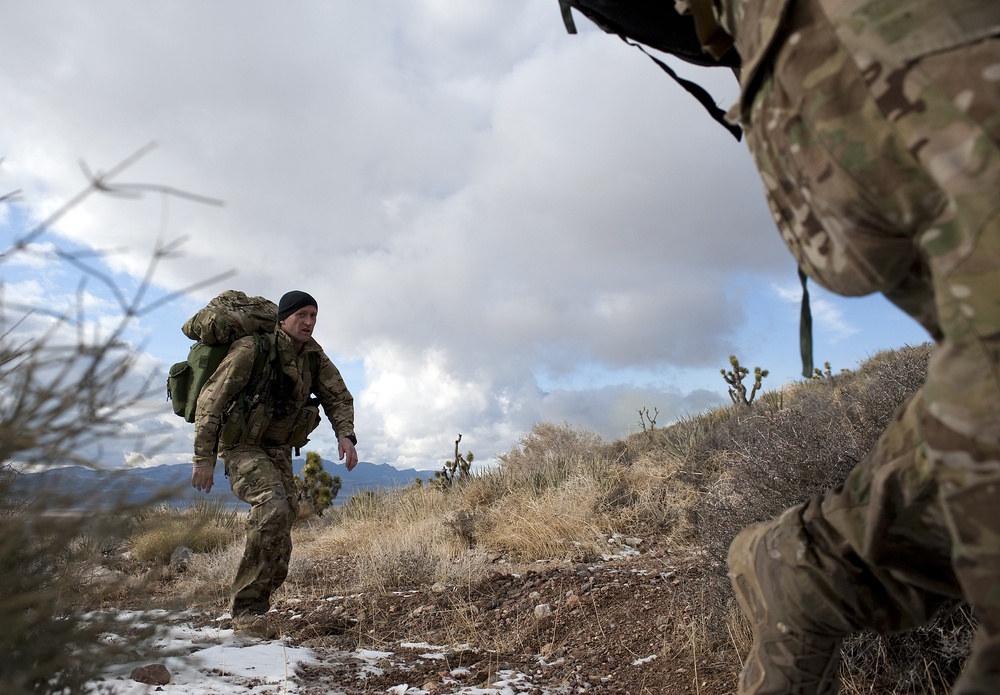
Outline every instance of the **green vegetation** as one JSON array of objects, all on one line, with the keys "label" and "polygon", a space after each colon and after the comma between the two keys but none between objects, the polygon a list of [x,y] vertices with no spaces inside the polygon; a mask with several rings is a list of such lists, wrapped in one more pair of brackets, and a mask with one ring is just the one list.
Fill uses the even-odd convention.
[{"label": "green vegetation", "polygon": [[304,503],[305,509],[300,509],[300,518],[313,515],[322,516],[324,512],[332,506],[334,500],[342,487],[342,483],[339,476],[333,476],[323,468],[321,455],[316,452],[311,451],[306,453],[305,460],[301,476],[295,476],[295,484],[299,494],[300,504]]},{"label": "green vegetation", "polygon": [[459,434],[455,442],[455,455],[453,460],[446,461],[440,471],[435,471],[430,483],[434,487],[444,490],[451,488],[456,482],[467,480],[471,474],[471,465],[475,456],[470,450],[464,457],[459,451],[459,445],[463,436]]}]

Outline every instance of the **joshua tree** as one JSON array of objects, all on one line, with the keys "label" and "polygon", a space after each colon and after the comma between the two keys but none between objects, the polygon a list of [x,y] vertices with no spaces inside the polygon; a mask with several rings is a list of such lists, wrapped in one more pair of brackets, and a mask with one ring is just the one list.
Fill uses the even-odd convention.
[{"label": "joshua tree", "polygon": [[474,456],[471,450],[464,456],[459,453],[459,446],[462,436],[460,433],[455,442],[455,456],[454,460],[446,461],[441,471],[435,471],[434,478],[430,483],[442,489],[450,488],[456,479],[462,480],[470,476],[471,466]]},{"label": "joshua tree", "polygon": [[748,397],[746,387],[743,383],[743,379],[749,374],[749,368],[742,366],[735,355],[730,355],[729,360],[733,370],[727,372],[724,368],[720,371],[729,387],[729,395],[734,403],[741,403],[749,408],[761,386],[762,379],[768,375],[768,370],[763,370],[759,367],[754,368],[755,379]]},{"label": "joshua tree", "polygon": [[332,476],[323,467],[321,456],[315,452],[311,451],[306,453],[305,462],[302,472],[302,477],[296,476],[295,481],[300,500],[304,500],[311,504],[313,510],[318,516],[322,516],[323,512],[331,506],[342,486],[339,476]]}]

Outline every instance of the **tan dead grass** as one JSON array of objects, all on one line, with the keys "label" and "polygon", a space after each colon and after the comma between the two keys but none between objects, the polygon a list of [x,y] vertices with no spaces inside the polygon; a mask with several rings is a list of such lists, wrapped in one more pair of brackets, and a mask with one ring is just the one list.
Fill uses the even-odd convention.
[{"label": "tan dead grass", "polygon": [[572,478],[564,485],[549,489],[535,497],[511,498],[491,510],[480,536],[480,543],[484,546],[504,553],[516,561],[533,561],[547,559],[562,561],[577,560],[598,555],[607,547],[604,541],[606,531],[604,515],[595,515],[594,511],[602,490],[586,478]]},{"label": "tan dead grass", "polygon": [[241,533],[242,517],[237,511],[217,505],[199,504],[182,510],[166,505],[160,505],[147,510],[133,520],[133,529],[128,540],[128,546],[134,558],[140,561],[164,563],[169,560],[174,550],[180,546],[185,546],[199,553],[208,553],[228,547]]}]

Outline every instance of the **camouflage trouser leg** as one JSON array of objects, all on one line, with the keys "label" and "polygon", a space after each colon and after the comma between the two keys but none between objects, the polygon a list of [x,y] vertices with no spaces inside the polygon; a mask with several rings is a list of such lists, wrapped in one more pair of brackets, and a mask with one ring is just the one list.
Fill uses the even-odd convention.
[{"label": "camouflage trouser leg", "polygon": [[996,507],[1000,501],[1000,37],[919,60],[904,86],[925,98],[931,115],[951,107],[965,117],[946,124],[915,113],[899,118],[899,129],[926,168],[949,194],[949,203],[921,239],[922,250],[930,260],[938,314],[945,339],[931,358],[925,390],[927,409],[923,432],[952,542],[951,554],[954,571],[980,625],[970,662],[954,692],[958,693],[1000,693],[1000,516]]},{"label": "camouflage trouser leg", "polygon": [[[899,61],[889,34],[879,35],[854,9],[894,12],[901,6],[857,0],[821,0],[793,4],[792,32],[754,98],[748,134],[779,228],[802,267],[818,282],[844,295],[881,291],[923,323],[938,340],[921,393],[902,408],[870,456],[854,470],[845,485],[781,518],[789,534],[809,538],[816,568],[843,565],[833,587],[826,586],[823,572],[791,572],[788,583],[803,582],[797,591],[842,597],[831,609],[856,626],[888,631],[919,625],[948,596],[967,598],[980,625],[971,659],[955,693],[1000,693],[1000,509],[1000,389],[1000,38],[959,42]],[[851,11],[826,18],[820,6]],[[979,7],[996,14],[994,0],[981,0]]]},{"label": "camouflage trouser leg", "polygon": [[234,616],[240,613],[264,613],[270,608],[270,596],[285,580],[292,548],[291,529],[298,512],[297,496],[292,469],[290,452],[282,449],[239,446],[224,453],[226,469],[233,492],[240,499],[252,505],[246,525],[246,546],[232,587],[231,610]]}]

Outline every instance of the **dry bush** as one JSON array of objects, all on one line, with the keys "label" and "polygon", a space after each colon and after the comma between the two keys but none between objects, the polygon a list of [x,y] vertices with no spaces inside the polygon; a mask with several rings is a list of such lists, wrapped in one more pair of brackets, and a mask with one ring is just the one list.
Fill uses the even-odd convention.
[{"label": "dry bush", "polygon": [[426,535],[419,529],[407,529],[405,532],[373,540],[358,559],[358,573],[363,585],[357,588],[385,591],[433,583],[437,579],[439,566],[448,559],[448,554],[440,540]]},{"label": "dry bush", "polygon": [[[328,557],[350,556],[356,572],[351,590],[385,591],[435,581],[441,570],[461,548],[444,522],[448,507],[442,503],[448,500],[447,493],[424,486],[356,496],[348,504],[334,510],[327,523],[295,530],[293,540],[297,557],[304,560],[321,560]],[[289,581],[293,584],[299,581],[291,571]]]},{"label": "dry bush", "polygon": [[599,509],[608,521],[608,527],[620,533],[645,537],[650,535],[654,544],[669,547],[687,546],[692,535],[691,516],[685,511],[694,507],[700,495],[682,461],[661,448],[639,452],[618,483],[608,491],[600,501]]},{"label": "dry bush", "polygon": [[[689,520],[687,541],[707,549],[719,571],[705,578],[704,588],[719,595],[731,595],[724,560],[731,539],[747,524],[772,518],[789,507],[836,486],[871,449],[897,409],[924,381],[931,346],[925,345],[877,353],[856,371],[796,384],[782,392],[766,394],[753,408],[727,408],[709,414],[710,422],[700,423],[696,419],[681,424],[682,433],[666,433],[675,453],[685,455],[683,478],[698,490],[693,504],[686,509]],[[843,673],[846,692],[911,693],[927,687],[945,692],[965,661],[974,626],[964,605],[941,613],[928,625],[905,633],[883,636],[867,633],[855,634],[845,641]],[[744,654],[749,645],[745,619],[734,618],[731,603],[707,602],[703,618],[709,632],[729,636],[738,653]]]},{"label": "dry bush", "polygon": [[219,502],[211,503],[202,501],[185,509],[178,509],[168,505],[158,505],[145,510],[133,519],[131,532],[127,540],[129,549],[135,559],[146,562],[165,563],[169,561],[174,550],[180,546],[185,546],[197,553],[209,553],[226,548],[241,536],[245,515],[235,509],[226,507]]},{"label": "dry bush", "polygon": [[233,578],[243,552],[243,538],[238,538],[235,542],[209,553],[197,553],[189,560],[183,573],[170,578],[169,584],[164,590],[164,602],[172,606],[199,607],[206,605],[228,606]]},{"label": "dry bush", "polygon": [[942,609],[928,625],[904,633],[880,635],[869,632],[858,633],[845,640],[843,651],[844,659],[841,671],[844,693],[880,692],[904,694],[930,692],[948,693],[959,675],[969,653],[975,628],[975,624],[968,607],[962,603]]},{"label": "dry bush", "polygon": [[726,418],[716,412],[710,434],[691,446],[685,464],[692,472],[691,478],[703,493],[698,504],[690,510],[696,539],[718,559],[724,559],[731,539],[746,525],[775,517],[789,507],[838,485],[871,449],[897,409],[923,383],[930,347],[926,345],[879,353],[865,362],[858,371],[802,382],[786,390],[779,398],[768,398],[752,408],[729,408]]},{"label": "dry bush", "polygon": [[[179,192],[156,186],[118,184],[112,180],[140,156],[141,152],[103,174],[92,176],[88,187],[34,228],[26,231],[0,252],[0,264],[31,256],[62,262],[81,270],[76,307],[26,306],[12,304],[0,297],[0,567],[0,625],[0,680],[6,693],[81,692],[84,683],[120,656],[129,645],[100,639],[102,633],[130,630],[139,638],[143,629],[122,623],[114,613],[86,612],[85,602],[110,591],[106,581],[95,587],[96,565],[98,550],[114,543],[120,531],[112,522],[133,511],[118,500],[97,494],[86,514],[69,512],[87,491],[75,491],[73,500],[61,499],[54,490],[43,490],[29,500],[16,481],[15,470],[31,467],[38,469],[70,464],[99,467],[99,454],[112,442],[133,450],[150,450],[149,442],[123,442],[123,433],[132,431],[154,382],[146,375],[136,374],[136,353],[125,337],[134,319],[164,301],[144,302],[155,266],[174,251],[172,244],[157,247],[145,280],[128,296],[84,255],[63,251],[58,245],[38,243],[53,223],[95,191],[137,196],[148,190],[166,195]],[[96,281],[119,310],[118,322],[99,321],[87,314],[86,280]],[[9,203],[13,196],[3,195],[0,201]]]},{"label": "dry bush", "polygon": [[535,424],[529,433],[521,437],[519,445],[498,457],[503,469],[508,471],[519,470],[532,470],[561,467],[571,461],[582,458],[591,458],[603,448],[603,441],[596,433],[573,427],[568,423],[556,424],[546,422]]},{"label": "dry bush", "polygon": [[571,479],[556,487],[550,487],[538,495],[512,497],[488,511],[479,538],[479,546],[498,551],[515,561],[528,562],[544,559],[553,559],[558,561],[581,560],[598,556],[606,547],[605,535],[594,512],[603,491],[596,487],[593,480],[581,476]]}]

